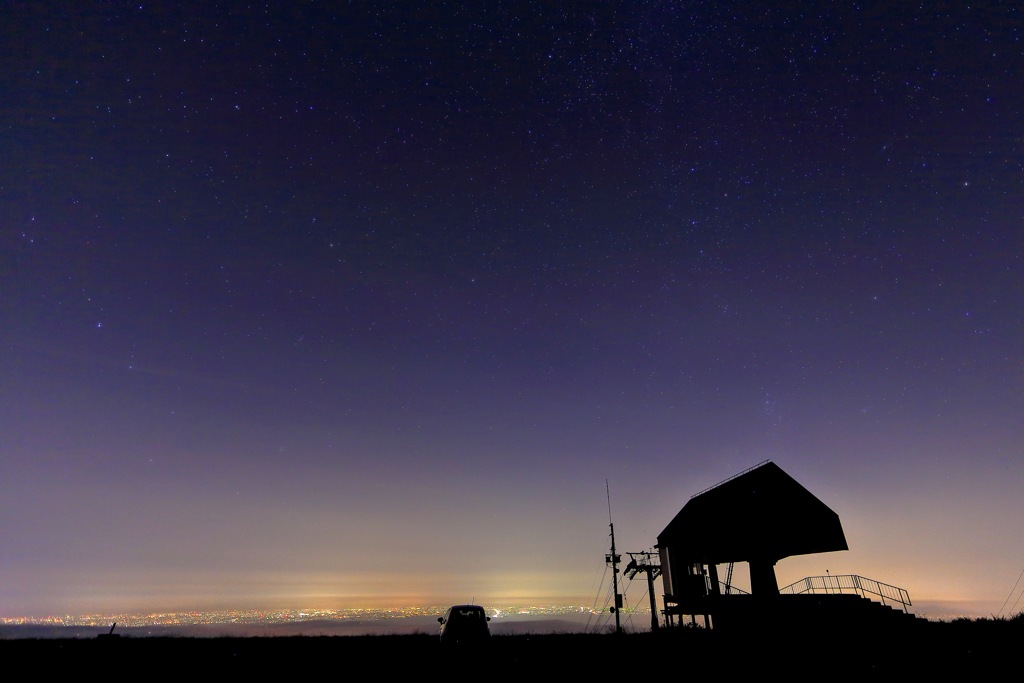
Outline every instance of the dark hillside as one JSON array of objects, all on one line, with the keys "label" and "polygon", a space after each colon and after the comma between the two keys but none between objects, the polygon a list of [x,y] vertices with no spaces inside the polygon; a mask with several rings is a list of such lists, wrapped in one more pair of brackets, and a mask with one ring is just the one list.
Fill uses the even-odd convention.
[{"label": "dark hillside", "polygon": [[788,630],[765,634],[756,639],[686,628],[643,634],[562,634],[494,636],[486,647],[470,650],[446,650],[430,635],[218,638],[148,638],[28,639],[0,641],[0,656],[9,668],[25,668],[37,675],[94,672],[127,676],[163,671],[174,676],[217,673],[255,674],[347,671],[369,665],[371,671],[398,675],[429,674],[472,665],[480,674],[496,669],[534,672],[617,675],[676,670],[688,674],[740,674],[773,672],[805,678],[841,672],[852,674],[980,675],[996,673],[1024,636],[1024,619],[984,620],[942,623],[921,621],[905,629],[883,633],[864,631]]}]

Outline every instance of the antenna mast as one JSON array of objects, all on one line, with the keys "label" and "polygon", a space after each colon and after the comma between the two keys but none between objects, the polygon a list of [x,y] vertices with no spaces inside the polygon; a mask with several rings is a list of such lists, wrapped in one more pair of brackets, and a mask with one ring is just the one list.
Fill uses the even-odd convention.
[{"label": "antenna mast", "polygon": [[610,534],[611,540],[611,552],[606,555],[606,562],[612,566],[613,581],[614,605],[611,609],[615,616],[616,628],[616,634],[621,633],[620,612],[622,605],[622,596],[619,592],[618,587],[618,565],[621,559],[616,553],[614,531],[614,526],[612,522],[610,498],[610,491],[607,479],[606,481],[606,493],[608,504]]}]

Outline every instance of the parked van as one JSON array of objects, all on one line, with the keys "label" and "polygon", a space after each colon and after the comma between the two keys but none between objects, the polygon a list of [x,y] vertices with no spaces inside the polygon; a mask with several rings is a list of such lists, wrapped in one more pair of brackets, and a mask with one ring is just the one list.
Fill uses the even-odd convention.
[{"label": "parked van", "polygon": [[490,617],[486,616],[484,608],[478,605],[456,605],[449,608],[443,617],[438,617],[440,639],[443,644],[468,644],[486,642],[490,636],[488,624]]}]

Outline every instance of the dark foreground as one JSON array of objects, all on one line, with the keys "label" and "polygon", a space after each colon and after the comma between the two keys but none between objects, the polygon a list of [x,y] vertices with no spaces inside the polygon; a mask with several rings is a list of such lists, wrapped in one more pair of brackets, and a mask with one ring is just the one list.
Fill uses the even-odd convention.
[{"label": "dark foreground", "polygon": [[444,649],[435,636],[424,635],[210,638],[137,637],[0,640],[0,657],[8,670],[24,669],[29,676],[91,673],[126,680],[159,672],[174,676],[229,674],[343,675],[366,671],[371,675],[458,675],[460,670],[477,677],[505,671],[511,675],[562,674],[634,677],[675,671],[687,674],[732,675],[778,673],[803,680],[835,673],[885,675],[994,675],[1012,661],[1024,634],[1024,622],[1018,621],[922,622],[891,632],[816,630],[747,634],[730,634],[687,628],[635,634],[566,634],[493,636],[483,648]]}]

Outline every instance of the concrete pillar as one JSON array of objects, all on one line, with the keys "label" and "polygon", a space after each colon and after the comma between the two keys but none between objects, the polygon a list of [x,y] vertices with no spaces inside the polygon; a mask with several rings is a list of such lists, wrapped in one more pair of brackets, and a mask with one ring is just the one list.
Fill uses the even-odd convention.
[{"label": "concrete pillar", "polygon": [[719,595],[721,594],[719,577],[718,576],[717,565],[713,563],[708,565],[710,582],[710,595]]},{"label": "concrete pillar", "polygon": [[749,564],[751,591],[752,595],[757,596],[771,596],[780,594],[774,570],[775,560],[761,559],[763,560],[751,560]]}]

